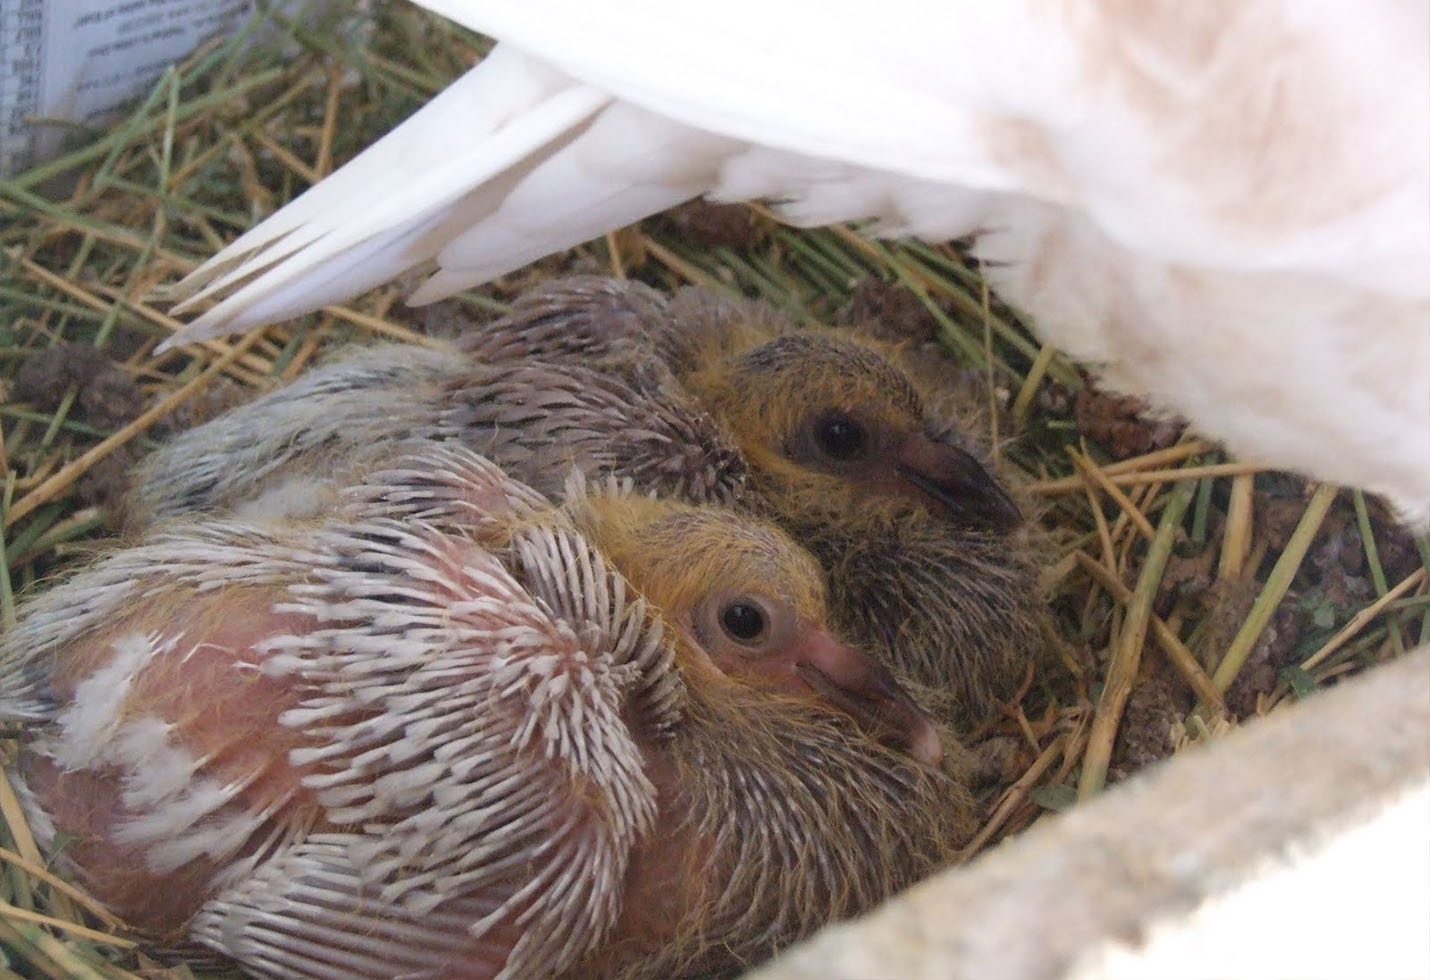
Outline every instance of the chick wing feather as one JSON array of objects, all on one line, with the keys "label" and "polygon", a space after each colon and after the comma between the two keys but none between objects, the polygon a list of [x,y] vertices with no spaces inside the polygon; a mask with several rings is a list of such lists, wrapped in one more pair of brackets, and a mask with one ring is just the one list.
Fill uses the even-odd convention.
[{"label": "chick wing feather", "polygon": [[[85,605],[60,654],[23,645],[55,638],[57,624],[7,639],[6,661],[48,665],[56,726],[30,744],[26,765],[39,781],[31,796],[62,833],[96,809],[112,809],[106,843],[84,836],[71,854],[79,879],[148,928],[174,927],[129,893],[107,890],[112,875],[150,876],[150,893],[186,887],[204,899],[191,935],[276,976],[482,975],[525,976],[556,973],[594,948],[616,920],[631,850],[655,819],[655,795],[624,713],[634,689],[637,714],[669,728],[679,701],[650,675],[673,667],[642,604],[578,533],[557,523],[523,529],[508,557],[419,523],[371,517],[316,526],[298,548],[238,523],[208,522],[193,541],[183,528],[115,556],[86,575],[115,594],[107,606]],[[160,641],[132,635],[123,618],[172,607],[179,612]],[[246,738],[222,727],[238,700],[244,704]],[[204,711],[192,713],[189,692],[211,684]],[[80,794],[77,780],[92,780],[101,792]]]},{"label": "chick wing feather", "polygon": [[572,467],[592,476],[607,474],[637,479],[642,486],[694,500],[728,501],[740,491],[744,462],[710,418],[670,380],[658,376],[647,384],[577,365],[508,358],[486,365],[455,351],[390,345],[354,351],[176,438],[146,458],[136,469],[129,498],[130,524],[137,526],[187,513],[219,510],[258,520],[315,516],[334,506],[345,484],[365,481],[372,467],[385,467],[404,441],[460,443],[486,456],[501,470],[539,492],[558,497]]}]

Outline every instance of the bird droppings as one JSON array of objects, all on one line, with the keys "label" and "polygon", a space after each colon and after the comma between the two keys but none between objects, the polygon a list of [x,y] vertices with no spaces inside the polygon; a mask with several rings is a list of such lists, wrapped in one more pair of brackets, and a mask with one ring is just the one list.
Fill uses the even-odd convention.
[{"label": "bird droppings", "polygon": [[748,207],[738,204],[722,204],[698,199],[678,206],[665,214],[662,219],[670,224],[673,234],[682,242],[701,249],[725,247],[741,251],[748,250],[756,244],[756,238],[770,223],[762,219]]},{"label": "bird droppings", "polygon": [[1297,643],[1312,624],[1306,610],[1296,608],[1294,598],[1292,606],[1278,609],[1259,640],[1253,648],[1235,681],[1223,695],[1228,709],[1238,717],[1250,717],[1260,713],[1265,702],[1285,680],[1281,671],[1294,662]]},{"label": "bird droppings", "polygon": [[849,326],[865,329],[878,338],[894,343],[904,342],[921,344],[935,339],[939,329],[938,322],[921,299],[907,289],[874,277],[865,277],[856,285],[845,308],[841,311],[840,321]]},{"label": "bird droppings", "polygon": [[114,430],[133,420],[142,410],[147,400],[146,395],[133,379],[102,350],[88,343],[63,342],[33,354],[24,360],[14,377],[11,396],[14,400],[31,402],[40,410],[53,411],[74,391],[75,403],[86,422],[98,429]]},{"label": "bird droppings", "polygon": [[1176,745],[1176,730],[1193,706],[1191,698],[1183,687],[1163,669],[1155,669],[1140,679],[1129,700],[1119,734],[1109,773],[1113,779],[1123,779],[1171,755]]},{"label": "bird droppings", "polygon": [[1185,427],[1185,422],[1160,418],[1150,412],[1145,402],[1134,397],[1112,395],[1098,390],[1093,386],[1084,386],[1077,394],[1074,404],[1074,415],[1079,433],[1098,442],[1115,459],[1124,459],[1147,454],[1175,443]]},{"label": "bird droppings", "polygon": [[[149,396],[106,351],[87,343],[63,342],[36,351],[22,361],[9,387],[9,401],[27,403],[42,412],[55,413],[69,406],[75,420],[105,433],[123,428],[147,407]],[[129,473],[143,452],[129,445],[92,464],[75,482],[76,501],[83,507],[93,508],[103,526],[114,531],[124,526]]]}]

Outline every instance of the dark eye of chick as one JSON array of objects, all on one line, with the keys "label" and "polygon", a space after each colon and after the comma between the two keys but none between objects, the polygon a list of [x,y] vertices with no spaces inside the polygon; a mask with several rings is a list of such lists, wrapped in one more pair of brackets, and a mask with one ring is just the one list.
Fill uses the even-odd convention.
[{"label": "dark eye of chick", "polygon": [[864,427],[856,420],[842,413],[833,412],[822,416],[814,422],[814,436],[816,444],[823,453],[836,460],[845,461],[856,459],[866,451],[868,440]]},{"label": "dark eye of chick", "polygon": [[740,643],[749,644],[761,638],[768,629],[768,622],[764,611],[757,605],[749,601],[735,600],[725,607],[720,614],[721,627],[730,638]]}]

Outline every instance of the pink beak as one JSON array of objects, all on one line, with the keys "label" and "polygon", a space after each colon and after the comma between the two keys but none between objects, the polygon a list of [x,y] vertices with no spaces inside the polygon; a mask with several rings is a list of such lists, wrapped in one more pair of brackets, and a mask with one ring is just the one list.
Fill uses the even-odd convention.
[{"label": "pink beak", "polygon": [[879,740],[908,753],[919,761],[936,767],[943,758],[943,747],[934,724],[901,687],[890,672],[864,654],[840,642],[825,630],[808,623],[801,623],[801,641],[794,658],[794,670],[807,686],[843,710]]}]

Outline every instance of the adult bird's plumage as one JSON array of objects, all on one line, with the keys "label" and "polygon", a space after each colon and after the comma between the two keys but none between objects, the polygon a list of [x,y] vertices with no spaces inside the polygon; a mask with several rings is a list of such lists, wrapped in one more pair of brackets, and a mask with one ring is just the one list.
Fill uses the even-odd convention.
[{"label": "adult bird's plumage", "polygon": [[[171,524],[33,600],[0,644],[0,715],[30,721],[15,765],[31,822],[50,853],[93,894],[153,939],[203,944],[268,977],[662,976],[731,971],[835,918],[857,913],[946,859],[968,832],[968,796],[950,770],[933,766],[941,747],[930,723],[866,657],[827,634],[816,566],[775,529],[736,515],[612,492],[577,495],[559,509],[463,448],[430,446],[373,473],[321,521],[263,525],[217,520]],[[750,605],[770,616],[763,641],[748,629]]]},{"label": "adult bird's plumage", "polygon": [[641,0],[615,9],[563,0],[425,0],[423,5],[501,41],[490,56],[385,139],[215,258],[187,282],[200,297],[227,296],[179,339],[206,336],[300,313],[435,261],[438,270],[412,299],[425,303],[695,196],[772,199],[796,223],[872,219],[872,232],[942,238],[973,234],[993,285],[1058,346],[1101,367],[1108,381],[1179,412],[1247,458],[1382,492],[1411,517],[1430,515],[1430,102],[1430,10],[1415,0],[1377,0],[1352,6],[1321,0],[1262,0],[1213,4],[1072,2],[818,4],[804,0],[698,6]]}]

